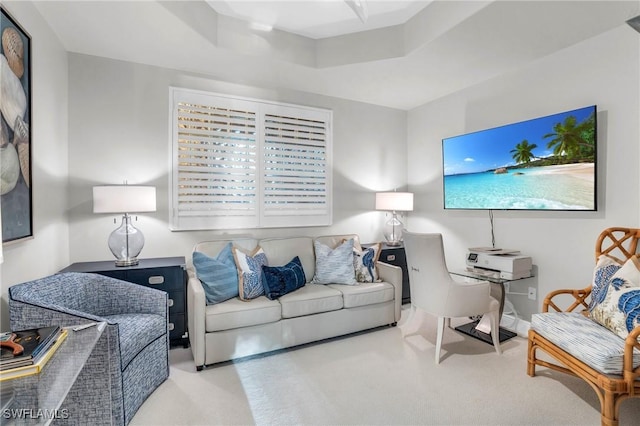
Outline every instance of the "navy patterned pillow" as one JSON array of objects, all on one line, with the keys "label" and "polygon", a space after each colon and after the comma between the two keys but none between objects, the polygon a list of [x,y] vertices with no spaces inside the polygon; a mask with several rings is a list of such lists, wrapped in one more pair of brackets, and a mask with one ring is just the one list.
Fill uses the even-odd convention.
[{"label": "navy patterned pillow", "polygon": [[267,298],[274,300],[284,295],[304,286],[306,282],[306,278],[304,272],[300,259],[297,255],[287,265],[274,267],[268,266],[262,266],[264,291]]}]

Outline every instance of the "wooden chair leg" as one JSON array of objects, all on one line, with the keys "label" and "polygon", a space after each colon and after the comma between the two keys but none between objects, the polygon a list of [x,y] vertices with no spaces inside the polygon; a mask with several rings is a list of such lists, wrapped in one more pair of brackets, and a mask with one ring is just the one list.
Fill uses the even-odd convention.
[{"label": "wooden chair leg", "polygon": [[443,317],[438,317],[437,332],[436,346],[435,355],[435,360],[436,364],[440,364],[440,354],[445,325],[445,318]]},{"label": "wooden chair leg", "polygon": [[527,374],[532,377],[535,377],[536,356],[534,344],[530,334],[528,339],[527,362]]},{"label": "wooden chair leg", "polygon": [[605,390],[604,389],[601,410],[601,422],[602,426],[618,426],[618,413],[616,407],[616,403],[614,395],[612,392]]}]

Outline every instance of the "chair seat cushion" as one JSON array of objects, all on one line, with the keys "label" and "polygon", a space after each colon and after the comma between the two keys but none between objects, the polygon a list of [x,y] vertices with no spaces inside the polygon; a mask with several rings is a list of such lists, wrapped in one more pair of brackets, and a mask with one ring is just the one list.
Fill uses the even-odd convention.
[{"label": "chair seat cushion", "polygon": [[391,284],[384,282],[373,282],[371,283],[361,283],[352,286],[336,284],[331,284],[328,286],[341,292],[343,296],[345,308],[351,308],[360,306],[371,305],[390,301],[394,299],[394,288]]},{"label": "chair seat cushion", "polygon": [[343,305],[343,298],[341,292],[328,286],[317,284],[308,284],[303,287],[283,296],[278,299],[282,307],[282,318],[291,318],[342,309]]},{"label": "chair seat cushion", "polygon": [[[558,347],[601,373],[612,375],[622,375],[622,362],[624,351],[624,340],[603,326],[579,313],[554,312],[552,313],[541,313],[532,315],[531,328],[543,337]],[[634,350],[633,362],[635,368],[640,364],[640,351]]]},{"label": "chair seat cushion", "polygon": [[167,333],[167,325],[166,318],[160,315],[154,314],[121,314],[117,315],[105,316],[110,322],[118,324],[118,328],[121,357],[121,366],[123,372],[131,361],[143,350],[151,343]]},{"label": "chair seat cushion", "polygon": [[205,326],[206,332],[214,332],[275,322],[281,320],[281,307],[278,300],[270,300],[263,295],[249,301],[243,301],[238,298],[231,299],[219,304],[207,306],[205,313]]}]

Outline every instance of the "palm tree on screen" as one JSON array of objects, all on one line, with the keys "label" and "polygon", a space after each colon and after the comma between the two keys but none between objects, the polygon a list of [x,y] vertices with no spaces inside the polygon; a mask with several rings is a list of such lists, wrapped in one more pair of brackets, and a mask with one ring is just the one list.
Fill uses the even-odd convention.
[{"label": "palm tree on screen", "polygon": [[516,145],[515,149],[511,150],[512,158],[519,164],[525,163],[529,163],[536,156],[531,152],[538,146],[535,144],[530,144],[526,139]]},{"label": "palm tree on screen", "polygon": [[554,133],[549,133],[543,136],[543,138],[553,138],[548,143],[546,147],[550,149],[553,148],[553,153],[558,156],[565,154],[570,158],[577,156],[580,150],[580,146],[588,145],[588,142],[584,139],[583,134],[585,130],[585,122],[578,124],[577,125],[575,116],[570,116],[565,119],[563,123],[557,123],[553,128]]}]

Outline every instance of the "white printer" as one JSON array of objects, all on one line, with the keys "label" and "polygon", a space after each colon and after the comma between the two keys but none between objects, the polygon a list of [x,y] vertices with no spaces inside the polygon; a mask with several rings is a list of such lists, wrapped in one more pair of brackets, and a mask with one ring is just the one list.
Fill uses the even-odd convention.
[{"label": "white printer", "polygon": [[497,277],[498,273],[500,278],[512,280],[531,277],[532,261],[531,257],[522,255],[518,250],[502,249],[487,247],[478,247],[476,248],[469,248],[467,256],[466,263],[469,268],[478,269],[480,273],[487,272],[487,273],[494,272]]}]

